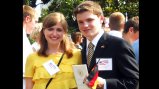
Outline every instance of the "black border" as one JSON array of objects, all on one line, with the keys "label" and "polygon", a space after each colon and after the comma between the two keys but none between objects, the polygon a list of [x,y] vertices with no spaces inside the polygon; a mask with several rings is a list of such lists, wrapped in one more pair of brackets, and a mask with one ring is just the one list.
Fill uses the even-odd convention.
[{"label": "black border", "polygon": [[0,68],[1,74],[0,72],[1,80],[1,88],[10,89],[22,89],[23,84],[22,79],[22,68],[23,64],[22,59],[22,23],[22,9],[23,1],[21,0],[2,0],[1,2],[0,9],[1,7],[0,11],[1,11],[0,15],[1,21],[0,19],[1,24],[0,35],[1,33],[0,37],[1,41],[0,45],[1,49],[0,48],[1,54],[1,63]]}]

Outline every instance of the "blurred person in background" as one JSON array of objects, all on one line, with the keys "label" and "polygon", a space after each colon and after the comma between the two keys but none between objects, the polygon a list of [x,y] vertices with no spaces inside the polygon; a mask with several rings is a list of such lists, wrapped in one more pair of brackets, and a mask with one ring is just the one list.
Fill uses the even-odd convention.
[{"label": "blurred person in background", "polygon": [[73,43],[74,41],[75,46],[79,49],[82,49],[81,43],[83,42],[83,37],[81,32],[74,32],[74,34],[73,32],[71,36]]},{"label": "blurred person in background", "polygon": [[105,26],[104,30],[108,33],[110,32],[109,23],[109,17],[105,17]]},{"label": "blurred person in background", "polygon": [[35,41],[32,43],[32,47],[34,51],[35,52],[39,50],[40,48],[39,40],[40,38],[40,32],[42,28],[42,23],[37,23],[36,26],[30,35],[30,38]]},{"label": "blurred person in background", "polygon": [[139,18],[140,17],[136,16],[131,18],[125,23],[123,34],[123,38],[131,44],[134,50],[134,51],[138,65],[139,63]]},{"label": "blurred person in background", "polygon": [[[33,50],[30,42],[27,36],[27,34],[30,34],[35,26],[35,25],[37,21],[36,13],[35,9],[30,6],[26,5],[23,5],[23,76],[25,71],[25,66],[26,60],[28,55],[33,52]],[[23,78],[23,89],[25,89],[25,84],[24,75]]]},{"label": "blurred person in background", "polygon": [[109,27],[110,29],[109,34],[117,37],[122,38],[122,33],[124,29],[125,19],[125,17],[123,13],[119,12],[116,12],[112,13],[109,17]]}]

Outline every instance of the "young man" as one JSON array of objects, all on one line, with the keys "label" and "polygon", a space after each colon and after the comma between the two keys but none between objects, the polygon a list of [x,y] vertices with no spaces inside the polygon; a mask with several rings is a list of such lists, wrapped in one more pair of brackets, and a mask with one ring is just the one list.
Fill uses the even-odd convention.
[{"label": "young man", "polygon": [[116,12],[112,13],[109,17],[109,24],[110,32],[109,30],[108,34],[121,38],[122,38],[122,33],[124,29],[125,19],[125,17],[123,13],[119,12]]},{"label": "young man", "polygon": [[131,18],[125,23],[123,34],[123,38],[131,44],[134,50],[134,51],[138,65],[139,63],[139,18],[140,17],[136,16]]},{"label": "young man", "polygon": [[[35,26],[35,25],[37,21],[35,8],[34,10],[32,7],[25,5],[23,5],[23,75],[25,70],[25,66],[26,60],[28,55],[33,52],[33,50],[28,38],[27,39],[27,34],[30,34]],[[23,89],[25,89],[25,82],[23,78]]]},{"label": "young man", "polygon": [[[88,70],[89,73],[96,63],[98,62],[98,66],[99,76],[97,79],[98,82],[97,89],[136,89],[139,79],[139,68],[136,62],[134,52],[132,51],[132,47],[127,42],[120,38],[113,36],[109,35],[105,32],[104,31],[102,27],[104,26],[104,16],[100,5],[92,1],[86,1],[84,2],[83,2],[75,8],[74,13],[75,17],[76,17],[79,28],[79,29],[86,38],[83,42],[82,56],[82,60],[83,64],[87,64]],[[94,45],[94,52],[91,58],[87,57],[89,49],[88,48],[88,44],[91,43]],[[90,61],[90,63],[88,59],[92,59]]]}]

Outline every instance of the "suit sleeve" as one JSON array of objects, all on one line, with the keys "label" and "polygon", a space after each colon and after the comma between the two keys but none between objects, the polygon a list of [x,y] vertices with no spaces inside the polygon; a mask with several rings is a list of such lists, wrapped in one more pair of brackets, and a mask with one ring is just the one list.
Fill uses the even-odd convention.
[{"label": "suit sleeve", "polygon": [[135,59],[135,55],[132,49],[131,45],[124,41],[120,42],[120,43],[116,45],[116,47],[118,50],[116,52],[116,56],[114,58],[116,62],[117,60],[116,64],[120,74],[120,77],[118,78],[110,79],[106,79],[107,83],[107,89],[138,89],[135,87],[137,87],[139,80],[139,69],[138,64],[137,64]]}]

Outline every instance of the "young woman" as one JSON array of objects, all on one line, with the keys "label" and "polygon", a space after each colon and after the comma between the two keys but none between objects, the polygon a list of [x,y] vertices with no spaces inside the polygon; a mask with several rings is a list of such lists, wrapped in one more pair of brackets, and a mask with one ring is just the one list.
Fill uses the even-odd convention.
[{"label": "young woman", "polygon": [[[72,65],[77,64],[81,64],[81,53],[79,49],[76,49],[76,48],[69,39],[67,33],[68,29],[67,28],[67,23],[63,14],[58,12],[54,12],[46,16],[43,22],[43,26],[41,31],[40,34],[40,48],[38,52],[36,53],[31,54],[27,59],[25,72],[26,82],[26,89],[46,89],[46,86],[50,78],[53,78],[49,85],[48,85],[47,89],[74,89],[77,87],[76,84],[72,68]],[[52,64],[55,63],[56,65],[59,63],[61,64],[57,67],[61,70],[60,71],[54,74],[51,74],[51,72],[56,72],[53,70],[51,70],[51,67],[56,66]],[[63,53],[65,55],[62,57]],[[61,63],[60,61],[61,58]]]}]

